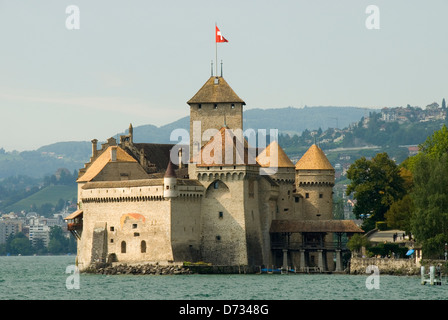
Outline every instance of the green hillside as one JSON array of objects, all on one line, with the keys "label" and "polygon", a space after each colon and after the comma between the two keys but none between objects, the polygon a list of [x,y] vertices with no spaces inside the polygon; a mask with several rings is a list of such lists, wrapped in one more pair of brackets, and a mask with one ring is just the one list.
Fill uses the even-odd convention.
[{"label": "green hillside", "polygon": [[13,212],[18,212],[22,210],[29,210],[34,205],[38,207],[48,203],[56,205],[60,199],[66,200],[72,200],[77,198],[77,184],[71,185],[51,185],[44,188],[35,193],[30,196],[25,198],[6,208],[5,212],[15,211]]}]

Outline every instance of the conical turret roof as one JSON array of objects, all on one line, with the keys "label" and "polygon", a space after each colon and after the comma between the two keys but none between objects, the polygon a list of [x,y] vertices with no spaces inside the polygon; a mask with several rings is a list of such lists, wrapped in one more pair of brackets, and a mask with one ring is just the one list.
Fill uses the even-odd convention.
[{"label": "conical turret roof", "polygon": [[238,96],[224,79],[223,77],[211,76],[207,81],[195,95],[187,102],[188,104],[201,103],[241,103],[245,106],[245,102]]},{"label": "conical turret roof", "polygon": [[322,150],[315,144],[313,144],[296,164],[295,167],[296,170],[334,170],[334,169]]},{"label": "conical turret roof", "polygon": [[165,178],[175,178],[177,177],[175,173],[174,167],[171,161],[169,161],[164,177]]},{"label": "conical turret roof", "polygon": [[[269,166],[278,167],[290,167],[294,168],[294,165],[284,151],[279,145],[276,140],[274,141],[266,147],[256,158],[258,163],[262,167],[271,167]],[[273,160],[273,163],[270,163],[271,158],[277,156],[277,160]]]}]

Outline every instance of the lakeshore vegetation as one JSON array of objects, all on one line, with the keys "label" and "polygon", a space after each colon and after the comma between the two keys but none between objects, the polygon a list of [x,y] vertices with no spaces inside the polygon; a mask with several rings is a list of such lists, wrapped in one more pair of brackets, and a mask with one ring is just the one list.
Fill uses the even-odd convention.
[{"label": "lakeshore vegetation", "polygon": [[[364,218],[362,228],[367,231],[377,228],[389,227],[403,230],[422,246],[424,258],[440,258],[444,256],[448,239],[448,129],[444,124],[441,129],[436,131],[423,143],[419,145],[419,153],[407,159],[398,165],[390,159],[387,153],[379,153],[370,160],[364,157],[357,160],[351,165],[347,173],[350,183],[346,191],[347,195],[352,195],[356,202],[353,212],[357,218]],[[354,238],[352,244],[355,248],[360,245],[361,240]]]}]

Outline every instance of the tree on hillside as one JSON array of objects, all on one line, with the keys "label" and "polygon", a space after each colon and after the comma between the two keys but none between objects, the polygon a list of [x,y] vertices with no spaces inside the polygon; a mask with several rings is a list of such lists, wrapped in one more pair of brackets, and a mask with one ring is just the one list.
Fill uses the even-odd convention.
[{"label": "tree on hillside", "polygon": [[407,234],[411,234],[411,219],[414,209],[413,201],[409,193],[402,198],[392,203],[389,209],[386,213],[385,216],[388,227],[405,231]]},{"label": "tree on hillside", "polygon": [[362,248],[370,245],[368,238],[358,233],[356,233],[351,237],[347,243],[347,247],[355,256],[359,256],[360,253]]},{"label": "tree on hillside", "polygon": [[370,217],[363,222],[363,229],[366,231],[373,229],[376,221],[384,221],[386,213],[393,202],[403,197],[406,192],[404,185],[404,180],[400,174],[400,170],[393,160],[392,161],[386,153],[378,153],[372,160],[368,160],[364,157],[357,160],[352,164],[347,172],[347,178],[351,180],[346,192],[347,195],[353,194],[354,199],[356,199],[356,204],[354,207],[353,212],[357,218],[370,214]]},{"label": "tree on hillside", "polygon": [[444,110],[446,109],[446,105],[445,98],[443,98],[442,103],[442,108],[441,106],[442,110]]},{"label": "tree on hillside", "polygon": [[411,166],[413,173],[413,189],[411,193],[412,200],[415,208],[411,218],[411,229],[416,240],[422,244],[424,254],[428,257],[437,257],[443,254],[444,248],[444,244],[448,242],[448,131],[445,125],[440,130],[436,131],[433,135],[427,138],[420,148],[421,152],[410,159]]},{"label": "tree on hillside", "polygon": [[52,254],[61,254],[69,252],[76,252],[76,244],[73,237],[67,238],[64,236],[63,231],[60,226],[54,226],[50,228],[50,240],[48,246],[48,252]]},{"label": "tree on hillside", "polygon": [[413,199],[409,194],[412,190],[413,186],[413,179],[412,172],[407,169],[408,161],[406,161],[400,165],[400,175],[403,179],[403,186],[406,192],[402,198],[398,199],[392,203],[389,209],[385,215],[387,226],[393,228],[399,229],[404,231],[408,234],[411,234],[411,217],[414,210]]},{"label": "tree on hillside", "polygon": [[415,206],[415,210],[411,222],[412,231],[416,240],[422,243],[424,253],[430,256],[436,257],[442,254],[444,247],[444,243],[448,242],[448,153],[437,159],[433,159],[427,156],[423,156],[419,157],[415,165],[414,180],[414,189],[412,193],[413,202]]},{"label": "tree on hillside", "polygon": [[444,124],[440,130],[436,131],[430,136],[426,139],[424,143],[422,143],[419,147],[423,155],[427,155],[432,158],[439,158],[444,154],[448,153],[448,129],[445,124]]},{"label": "tree on hillside", "polygon": [[33,250],[30,240],[22,233],[20,232],[15,235],[8,237],[6,244],[6,249],[7,253],[16,254],[28,255],[32,254]]}]

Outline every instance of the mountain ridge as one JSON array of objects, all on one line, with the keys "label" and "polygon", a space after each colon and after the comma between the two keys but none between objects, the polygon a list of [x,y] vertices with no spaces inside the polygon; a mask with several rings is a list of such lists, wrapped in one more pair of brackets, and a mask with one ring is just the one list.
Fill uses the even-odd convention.
[{"label": "mountain ridge", "polygon": [[[280,134],[296,134],[300,135],[302,131],[320,129],[325,130],[330,127],[338,127],[343,128],[359,120],[369,112],[374,112],[379,110],[354,107],[344,107],[316,106],[300,108],[292,107],[263,109],[259,108],[251,108],[243,112],[243,124],[244,130],[251,128],[255,130],[262,129],[278,129]],[[84,163],[89,161],[91,153],[91,141],[62,141],[42,146],[35,150],[18,152],[17,151],[7,152],[0,148],[0,179],[15,175],[27,175],[33,177],[42,177],[53,174],[59,168],[66,168],[70,171],[77,170],[83,167]],[[178,143],[170,140],[171,132],[175,129],[185,129],[189,133],[189,115],[160,127],[150,124],[134,127],[134,143]],[[99,144],[110,137],[91,137],[99,140]],[[126,134],[128,129],[113,136],[119,139],[120,135]],[[124,129],[130,124],[123,124]]]}]

